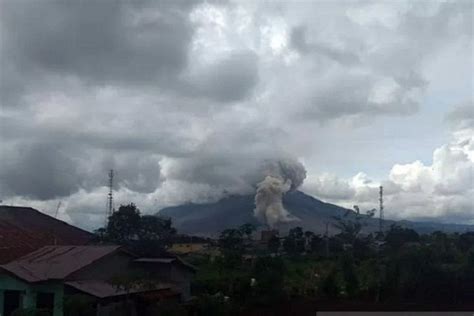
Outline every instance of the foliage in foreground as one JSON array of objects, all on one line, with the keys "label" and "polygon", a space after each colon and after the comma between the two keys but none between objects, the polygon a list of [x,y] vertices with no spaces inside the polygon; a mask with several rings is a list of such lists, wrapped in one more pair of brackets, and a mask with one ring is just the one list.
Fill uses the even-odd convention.
[{"label": "foliage in foreground", "polygon": [[362,236],[352,224],[341,225],[341,233],[332,237],[318,236],[310,232],[305,232],[300,228],[295,228],[276,246],[274,240],[268,244],[267,249],[251,256],[245,255],[253,250],[246,245],[244,235],[239,233],[240,229],[228,230],[222,233],[218,244],[222,255],[213,260],[201,261],[199,272],[194,283],[194,294],[201,298],[217,295],[227,298],[226,305],[237,313],[260,306],[270,306],[277,302],[299,300],[352,301],[383,304],[442,304],[449,306],[470,302],[469,293],[474,294],[474,232],[447,234],[440,232],[420,236],[414,230],[393,226],[383,235],[373,236]]}]

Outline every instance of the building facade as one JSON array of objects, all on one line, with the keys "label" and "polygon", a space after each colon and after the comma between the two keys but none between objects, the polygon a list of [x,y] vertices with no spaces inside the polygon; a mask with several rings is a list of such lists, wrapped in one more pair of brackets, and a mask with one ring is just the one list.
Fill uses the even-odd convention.
[{"label": "building facade", "polygon": [[[70,297],[77,295],[87,297],[94,306],[94,314],[102,316],[109,315],[136,315],[137,303],[141,297],[145,295],[155,301],[167,299],[185,300],[189,298],[190,292],[190,283],[195,271],[193,267],[187,264],[178,258],[139,258],[118,246],[47,246],[7,264],[0,266],[0,315],[9,316],[17,309],[41,309],[46,310],[53,316],[65,316],[65,307],[64,302]],[[140,282],[145,279],[154,281],[145,286]]]}]

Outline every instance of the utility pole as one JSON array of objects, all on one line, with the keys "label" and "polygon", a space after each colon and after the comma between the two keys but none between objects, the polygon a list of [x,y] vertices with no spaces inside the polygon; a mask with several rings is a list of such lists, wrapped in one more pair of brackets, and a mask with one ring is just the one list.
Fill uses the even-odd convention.
[{"label": "utility pole", "polygon": [[[382,256],[380,244],[379,243],[377,247],[376,266],[376,270],[375,272],[377,276],[377,287],[375,295],[375,300],[377,303],[381,301],[382,275],[385,268],[382,262]],[[379,237],[381,241],[383,238],[383,227],[384,216],[383,193],[383,186],[379,186]],[[375,208],[374,211],[375,213]]]},{"label": "utility pole", "polygon": [[58,217],[58,213],[60,208],[62,204],[62,201],[59,201],[56,208],[54,218],[57,218]]},{"label": "utility pole", "polygon": [[383,231],[384,212],[383,199],[383,186],[380,186],[379,189],[379,232],[382,233]]},{"label": "utility pole", "polygon": [[109,175],[109,184],[108,203],[107,207],[106,222],[108,218],[109,217],[113,214],[114,210],[113,205],[113,184],[114,172],[112,168],[109,172],[108,177]]}]

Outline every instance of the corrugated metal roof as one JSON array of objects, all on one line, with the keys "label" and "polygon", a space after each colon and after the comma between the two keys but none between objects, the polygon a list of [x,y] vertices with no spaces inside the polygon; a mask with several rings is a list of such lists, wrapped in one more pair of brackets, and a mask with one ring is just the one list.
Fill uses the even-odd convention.
[{"label": "corrugated metal roof", "polygon": [[169,264],[176,263],[181,265],[193,271],[197,271],[196,267],[186,262],[179,257],[175,257],[173,258],[139,258],[134,260],[134,262],[141,263],[147,263],[154,264],[152,263],[165,264]]},{"label": "corrugated metal roof", "polygon": [[92,239],[93,235],[88,232],[42,213],[32,208],[26,207],[0,206],[0,264],[3,264],[47,245],[85,245]]},{"label": "corrugated metal roof", "polygon": [[118,246],[46,246],[25,256],[4,265],[0,265],[0,267],[15,275],[19,278],[29,282],[37,282],[55,279],[63,279],[72,273],[90,264],[99,259],[112,253],[121,247]]},{"label": "corrugated metal roof", "polygon": [[175,285],[167,283],[163,283],[155,284],[153,288],[138,287],[127,290],[118,287],[107,282],[102,281],[98,280],[82,280],[80,281],[73,281],[65,282],[65,284],[70,286],[80,291],[94,296],[98,298],[104,298],[129,294],[148,292],[155,291],[169,290],[173,289]]},{"label": "corrugated metal roof", "polygon": [[164,263],[168,264],[173,262],[177,260],[174,258],[139,258],[134,260],[135,262],[152,263]]}]

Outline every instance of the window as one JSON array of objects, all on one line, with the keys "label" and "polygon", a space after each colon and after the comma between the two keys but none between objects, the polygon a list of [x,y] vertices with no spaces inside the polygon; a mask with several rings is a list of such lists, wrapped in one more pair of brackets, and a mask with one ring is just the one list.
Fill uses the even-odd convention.
[{"label": "window", "polygon": [[38,294],[37,292],[37,300],[36,304],[37,308],[38,309],[46,311],[51,315],[53,314],[54,304],[54,293],[43,293],[39,292]]},{"label": "window", "polygon": [[9,316],[17,309],[21,306],[21,293],[23,292],[18,291],[14,291],[6,290],[4,293],[4,310],[0,312],[2,312],[2,315]]}]

